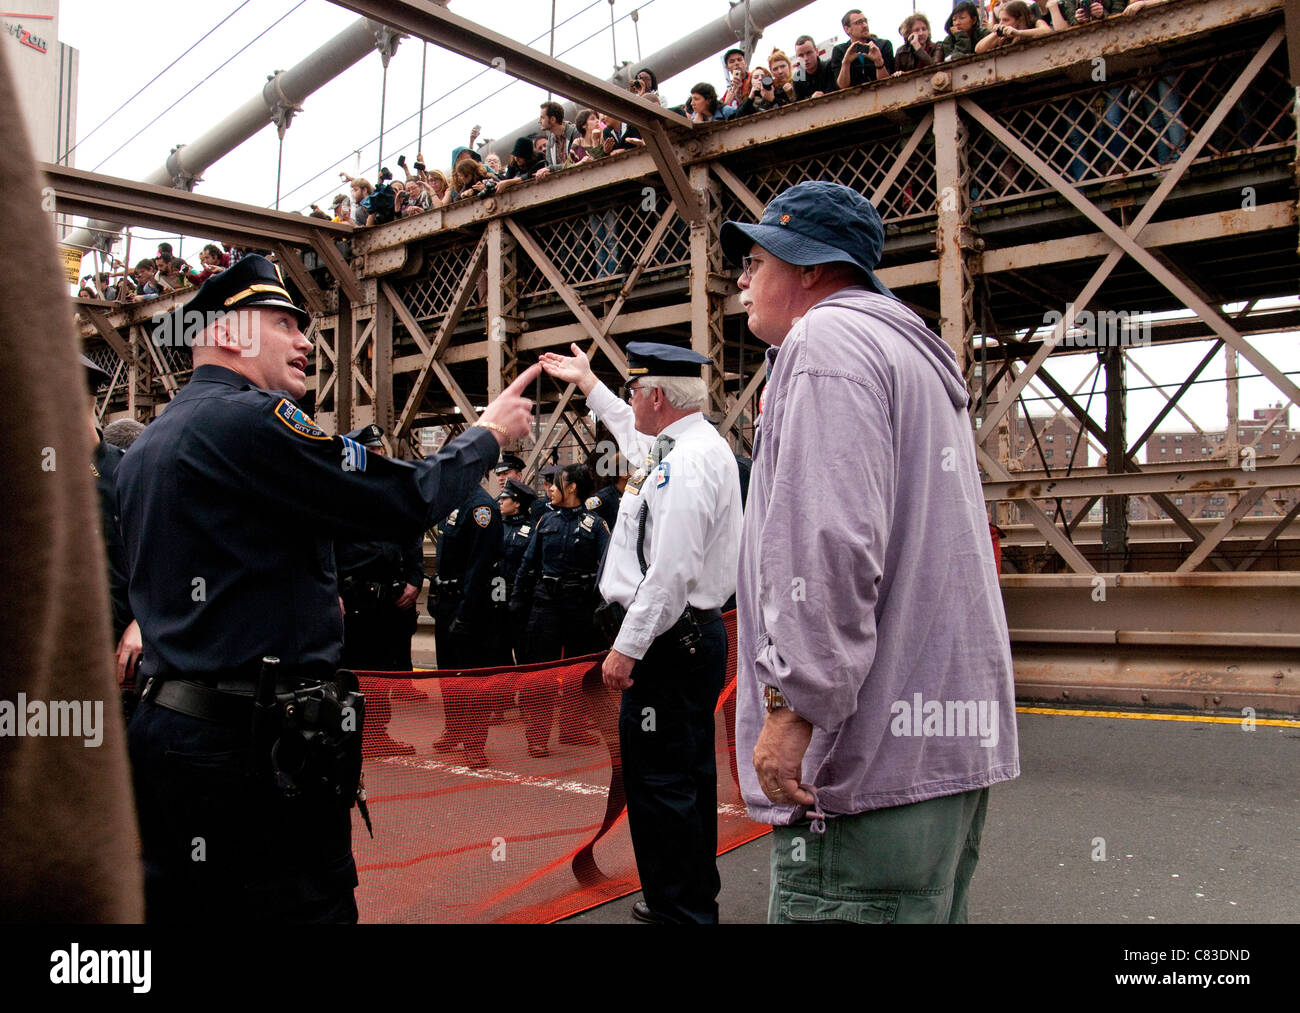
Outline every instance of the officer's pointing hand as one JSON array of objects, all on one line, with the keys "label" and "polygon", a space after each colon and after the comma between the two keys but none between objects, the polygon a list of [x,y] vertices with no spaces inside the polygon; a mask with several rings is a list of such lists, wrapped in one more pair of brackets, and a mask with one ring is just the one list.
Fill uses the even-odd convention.
[{"label": "officer's pointing hand", "polygon": [[[526,436],[530,432],[533,401],[523,396],[523,391],[540,375],[541,367],[536,364],[527,369],[496,398],[481,414],[478,421],[492,432],[502,446]],[[492,426],[500,426],[505,432],[499,431]]]}]

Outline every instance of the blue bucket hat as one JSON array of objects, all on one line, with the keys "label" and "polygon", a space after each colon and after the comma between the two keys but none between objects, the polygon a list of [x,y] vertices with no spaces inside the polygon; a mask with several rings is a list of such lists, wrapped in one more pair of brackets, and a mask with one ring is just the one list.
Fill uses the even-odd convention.
[{"label": "blue bucket hat", "polygon": [[783,261],[798,266],[810,266],[827,263],[849,263],[864,271],[872,288],[881,294],[892,297],[893,293],[876,277],[874,270],[880,263],[884,237],[881,219],[870,201],[852,188],[829,181],[805,181],[781,193],[769,203],[759,224],[726,221],[721,228],[721,241],[725,255],[735,264],[739,264],[755,243]]}]

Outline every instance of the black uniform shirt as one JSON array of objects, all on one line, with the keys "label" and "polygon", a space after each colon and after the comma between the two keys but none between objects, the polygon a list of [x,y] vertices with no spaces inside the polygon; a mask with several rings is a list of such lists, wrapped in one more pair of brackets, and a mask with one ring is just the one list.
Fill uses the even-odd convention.
[{"label": "black uniform shirt", "polygon": [[481,628],[489,619],[492,606],[492,578],[498,575],[502,548],[503,527],[497,503],[480,487],[476,486],[446,518],[440,525],[437,553],[438,579],[445,581],[459,581],[459,593],[439,590],[436,606],[437,614],[457,618],[472,628]]},{"label": "black uniform shirt", "polygon": [[120,530],[116,496],[116,473],[124,453],[121,448],[103,441],[101,432],[99,443],[93,452],[92,467],[99,501],[108,568],[113,640],[115,646],[133,618],[128,595],[128,572],[125,547]]},{"label": "black uniform shirt", "polygon": [[284,394],[253,387],[242,375],[218,365],[201,365],[190,382],[129,449],[118,470],[118,502],[131,576],[130,601],[142,629],[145,675],[214,672],[255,665],[264,654],[276,655],[284,665],[324,672],[337,666],[343,638],[333,547],[335,538],[412,537],[465,496],[500,452],[496,440],[487,429],[475,429],[450,443],[433,458],[411,464],[370,454],[353,441],[327,435]]},{"label": "black uniform shirt", "polygon": [[585,505],[587,509],[598,514],[605,522],[611,532],[617,520],[622,493],[615,484],[611,484],[602,488],[586,500]]},{"label": "black uniform shirt", "polygon": [[398,580],[418,588],[424,583],[423,552],[423,531],[401,543],[389,541],[337,542],[335,549],[339,577],[353,576],[360,580],[381,583]]},{"label": "black uniform shirt", "polygon": [[595,590],[595,576],[609,540],[609,528],[601,517],[582,506],[557,508],[547,513],[537,525],[529,543],[515,581],[514,596],[526,603],[536,590],[538,600],[573,599],[570,592],[560,594],[553,591],[544,579],[538,587],[539,577],[590,577],[591,591]]},{"label": "black uniform shirt", "polygon": [[502,517],[504,528],[501,565],[500,570],[506,582],[507,589],[512,588],[519,567],[521,563],[535,525],[533,519],[520,511],[510,517]]}]

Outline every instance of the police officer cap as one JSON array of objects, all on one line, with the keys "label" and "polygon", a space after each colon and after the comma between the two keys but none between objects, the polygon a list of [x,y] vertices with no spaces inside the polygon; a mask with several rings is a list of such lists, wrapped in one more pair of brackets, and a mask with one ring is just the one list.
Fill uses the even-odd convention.
[{"label": "police officer cap", "polygon": [[197,293],[184,307],[187,313],[227,312],[236,310],[266,307],[285,310],[296,317],[300,328],[306,330],[311,315],[294,304],[275,266],[263,256],[251,254],[244,257],[231,267],[205,281]]},{"label": "police officer cap", "polygon": [[521,505],[527,507],[537,498],[536,492],[531,488],[515,479],[506,479],[505,488],[499,495],[497,499],[512,498]]},{"label": "police officer cap", "polygon": [[540,475],[543,479],[551,484],[555,484],[555,478],[562,469],[562,465],[552,465],[541,470]]},{"label": "police officer cap", "polygon": [[686,348],[661,343],[645,342],[629,342],[626,348],[628,355],[629,375],[633,377],[647,375],[701,377],[701,366],[711,362],[706,356]]},{"label": "police officer cap", "polygon": [[79,358],[84,369],[86,381],[90,393],[94,394],[100,386],[108,384],[111,380],[110,375],[92,360],[83,354]]},{"label": "police officer cap", "polygon": [[525,466],[524,461],[518,456],[511,454],[502,454],[499,462],[493,469],[495,473],[500,474],[510,470],[516,470],[522,472]]},{"label": "police officer cap", "polygon": [[383,428],[376,424],[372,423],[354,430],[345,434],[347,438],[368,447],[383,447],[382,438],[384,434]]}]

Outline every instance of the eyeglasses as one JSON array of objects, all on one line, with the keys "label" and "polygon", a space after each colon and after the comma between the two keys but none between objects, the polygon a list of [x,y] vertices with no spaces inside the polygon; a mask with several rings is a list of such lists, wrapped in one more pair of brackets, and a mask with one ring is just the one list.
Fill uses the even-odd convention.
[{"label": "eyeglasses", "polygon": [[631,401],[636,393],[640,388],[638,381],[634,381],[623,386],[621,395],[624,400]]},{"label": "eyeglasses", "polygon": [[[755,258],[749,254],[742,257],[742,271],[739,280],[749,279],[753,277],[756,266]],[[756,264],[762,264],[761,259]]]}]

